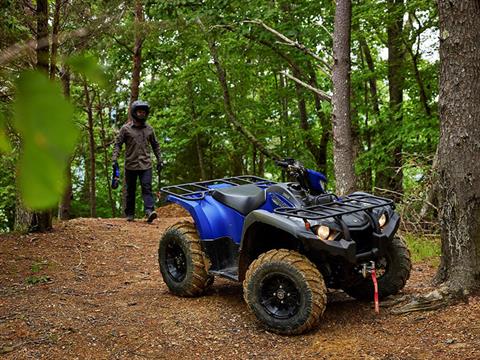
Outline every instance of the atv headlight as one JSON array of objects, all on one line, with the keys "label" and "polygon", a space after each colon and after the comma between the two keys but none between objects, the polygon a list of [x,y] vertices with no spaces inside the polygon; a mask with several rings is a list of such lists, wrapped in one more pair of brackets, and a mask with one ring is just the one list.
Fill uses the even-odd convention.
[{"label": "atv headlight", "polygon": [[388,215],[384,212],[379,218],[378,220],[380,228],[383,228],[386,224],[388,220],[387,216]]},{"label": "atv headlight", "polygon": [[329,227],[324,225],[319,225],[315,230],[316,235],[322,240],[326,240],[329,238],[331,231]]}]

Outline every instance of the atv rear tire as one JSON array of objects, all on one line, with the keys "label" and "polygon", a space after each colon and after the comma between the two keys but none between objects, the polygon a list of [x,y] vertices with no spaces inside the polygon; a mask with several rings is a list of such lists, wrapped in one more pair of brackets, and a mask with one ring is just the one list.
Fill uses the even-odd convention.
[{"label": "atv rear tire", "polygon": [[249,307],[268,330],[281,334],[291,335],[304,333],[317,325],[326,307],[326,287],[322,276],[314,264],[304,256],[294,251],[283,249],[276,249],[262,254],[249,266],[243,284],[244,298]]},{"label": "atv rear tire", "polygon": [[[410,276],[411,266],[410,253],[405,243],[398,237],[395,237],[387,248],[387,252],[385,257],[386,263],[386,268],[384,273],[380,276],[377,275],[379,299],[382,299],[388,296],[396,294],[402,289],[403,289]],[[361,280],[358,284],[344,289],[347,294],[359,300],[366,301],[371,301],[374,297],[374,288],[372,280],[368,278]]]},{"label": "atv rear tire", "polygon": [[207,288],[213,283],[214,277],[208,274],[208,268],[209,262],[202,249],[196,229],[193,223],[187,221],[183,221],[173,225],[166,230],[161,239],[159,245],[158,255],[160,270],[164,281],[171,292],[179,296],[192,297],[202,295]]}]

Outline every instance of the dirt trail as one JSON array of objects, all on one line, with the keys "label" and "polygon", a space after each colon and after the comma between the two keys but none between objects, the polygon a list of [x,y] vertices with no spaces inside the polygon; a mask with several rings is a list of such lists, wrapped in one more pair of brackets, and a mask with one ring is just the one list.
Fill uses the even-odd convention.
[{"label": "dirt trail", "polygon": [[[480,359],[480,295],[471,296],[468,303],[434,311],[396,316],[383,307],[379,316],[375,315],[370,304],[359,303],[338,292],[329,294],[329,302],[321,325],[314,331],[303,336],[285,337],[266,332],[248,310],[243,300],[241,285],[218,278],[206,296],[198,298],[178,298],[169,293],[159,274],[157,259],[157,246],[161,233],[186,214],[176,209],[162,209],[160,219],[150,226],[140,221],[128,223],[121,219],[77,219],[57,224],[52,233],[21,236],[0,235],[0,358],[11,359],[172,359],[301,359]],[[427,264],[416,264],[404,293],[428,292],[428,281],[435,270]]]}]

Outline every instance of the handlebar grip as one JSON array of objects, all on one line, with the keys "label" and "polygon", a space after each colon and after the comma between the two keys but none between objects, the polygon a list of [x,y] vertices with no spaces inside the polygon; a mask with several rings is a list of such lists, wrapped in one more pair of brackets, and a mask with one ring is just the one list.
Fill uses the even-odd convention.
[{"label": "handlebar grip", "polygon": [[275,160],[275,164],[281,167],[287,168],[290,164],[287,162],[279,160]]}]

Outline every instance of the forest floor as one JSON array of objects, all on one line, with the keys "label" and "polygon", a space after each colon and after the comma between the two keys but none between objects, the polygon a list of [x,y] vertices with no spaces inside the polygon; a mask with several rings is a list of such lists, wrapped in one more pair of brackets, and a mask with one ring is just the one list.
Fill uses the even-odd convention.
[{"label": "forest floor", "polygon": [[[198,298],[179,298],[170,294],[159,273],[157,259],[158,241],[163,231],[185,215],[179,209],[169,206],[160,210],[160,217],[151,226],[142,221],[128,223],[122,219],[78,219],[57,223],[51,233],[16,236],[12,234],[0,235],[0,358],[11,359],[172,359],[301,359],[480,359],[480,294],[471,295],[468,302],[433,311],[394,315],[389,307],[382,307],[378,317],[370,305],[353,300],[341,292],[330,292],[326,311],[319,327],[310,333],[299,336],[281,336],[265,331],[243,301],[241,285],[218,278],[205,296]],[[425,293],[432,289],[429,282],[436,269],[427,262],[414,264],[411,277],[402,294]]]}]

